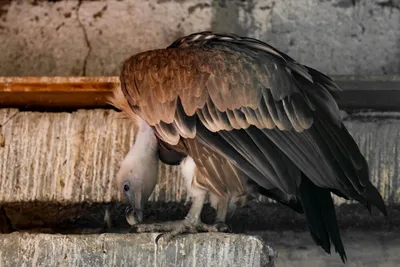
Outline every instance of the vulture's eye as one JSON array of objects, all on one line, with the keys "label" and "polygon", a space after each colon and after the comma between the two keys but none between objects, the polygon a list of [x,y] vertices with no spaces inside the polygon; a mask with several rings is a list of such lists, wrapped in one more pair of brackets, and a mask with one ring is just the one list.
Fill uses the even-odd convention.
[{"label": "vulture's eye", "polygon": [[130,189],[130,188],[129,184],[124,184],[123,188],[125,192],[129,191]]}]

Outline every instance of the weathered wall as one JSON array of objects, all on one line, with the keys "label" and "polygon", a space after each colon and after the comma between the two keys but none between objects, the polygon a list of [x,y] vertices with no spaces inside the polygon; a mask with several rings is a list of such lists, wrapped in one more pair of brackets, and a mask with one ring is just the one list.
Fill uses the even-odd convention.
[{"label": "weathered wall", "polygon": [[244,1],[210,0],[158,0],[138,1],[134,0],[108,1],[40,1],[36,0],[24,1],[7,1],[1,0],[0,6],[0,76],[59,75],[117,75],[122,61],[132,54],[142,51],[166,46],[179,36],[197,31],[207,30],[226,31],[258,38],[268,42],[302,62],[329,74],[375,74],[398,73],[400,69],[400,0],[394,0],[248,0]]}]

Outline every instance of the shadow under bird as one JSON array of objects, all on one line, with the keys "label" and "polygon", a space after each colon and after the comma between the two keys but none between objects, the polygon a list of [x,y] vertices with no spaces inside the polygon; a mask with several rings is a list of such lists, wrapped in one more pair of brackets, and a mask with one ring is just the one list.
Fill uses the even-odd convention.
[{"label": "shadow under bird", "polygon": [[[159,49],[136,54],[124,62],[120,77],[121,87],[117,89],[111,103],[137,122],[139,130],[135,143],[122,164],[117,177],[119,188],[132,207],[127,212],[127,221],[134,225],[143,221],[142,210],[156,184],[158,159],[170,165],[181,164],[185,180],[193,198],[191,209],[183,221],[170,223],[169,237],[185,232],[195,232],[199,230],[224,231],[225,227],[218,227],[218,223],[224,222],[227,212],[242,204],[256,192],[275,200],[305,215],[314,242],[330,254],[332,242],[344,263],[347,255],[342,243],[331,193],[346,199],[353,199],[365,205],[369,211],[372,204],[387,216],[385,204],[377,189],[370,183],[368,165],[357,145],[341,121],[339,109],[336,102],[338,87],[329,77],[296,61],[268,44],[255,39],[229,34],[221,34],[210,32],[199,32],[180,38],[165,49]],[[215,225],[206,226],[198,219],[204,202],[204,192],[209,192],[214,198],[214,205],[220,215]]]}]

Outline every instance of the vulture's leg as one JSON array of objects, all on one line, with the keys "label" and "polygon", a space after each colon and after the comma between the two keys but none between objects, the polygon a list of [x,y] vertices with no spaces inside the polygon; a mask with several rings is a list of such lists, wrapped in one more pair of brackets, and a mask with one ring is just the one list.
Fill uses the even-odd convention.
[{"label": "vulture's leg", "polygon": [[229,227],[226,223],[227,213],[228,215],[229,203],[229,199],[225,198],[219,198],[216,207],[216,216],[214,222],[214,227],[216,227],[222,231],[227,232],[225,231],[230,231]]},{"label": "vulture's leg", "polygon": [[214,220],[214,225],[222,229],[224,228],[227,229],[229,228],[227,224],[226,225],[226,220],[228,216],[229,207],[230,201],[230,197],[228,198],[224,197],[224,198],[218,196],[210,192],[210,203],[212,207],[216,210],[216,216]]},{"label": "vulture's leg", "polygon": [[224,198],[220,198],[218,202],[216,210],[216,214],[215,223],[225,223],[227,215],[228,210],[229,200]]},{"label": "vulture's leg", "polygon": [[[205,224],[201,221],[200,216],[204,203],[207,192],[203,190],[196,190],[196,194],[192,194],[192,203],[188,213],[184,220],[164,222],[165,223],[147,224],[141,224],[134,227],[136,231],[134,232],[167,232],[162,234],[157,237],[156,242],[161,238],[167,242],[177,235],[185,233],[212,232],[226,232],[228,229],[223,222],[212,225]],[[223,214],[227,212],[219,212]]]}]

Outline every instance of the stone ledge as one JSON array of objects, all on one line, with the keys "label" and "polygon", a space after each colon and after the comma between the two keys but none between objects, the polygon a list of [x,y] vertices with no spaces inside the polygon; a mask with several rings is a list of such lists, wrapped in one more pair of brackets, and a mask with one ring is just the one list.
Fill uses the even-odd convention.
[{"label": "stone ledge", "polygon": [[274,266],[274,260],[277,256],[276,252],[262,241],[260,237],[246,235],[218,234],[206,233],[178,237],[173,241],[165,245],[161,244],[158,248],[154,245],[154,240],[157,234],[112,234],[90,235],[60,235],[14,233],[6,235],[0,235],[0,266],[98,266],[195,266],[199,267],[203,266],[212,267],[216,266],[261,267]]},{"label": "stone ledge", "polygon": [[[30,202],[34,201],[60,203],[103,203],[120,201],[113,181],[115,174],[134,139],[135,129],[132,124],[126,121],[114,119],[116,112],[112,110],[80,110],[69,113],[20,112],[14,109],[0,109],[0,123],[4,124],[0,131],[4,138],[4,143],[0,145],[0,203],[23,202]],[[400,177],[397,172],[400,152],[400,113],[386,112],[384,113],[363,113],[350,115],[346,118],[345,123],[369,163],[372,183],[376,185],[387,203],[392,204],[400,203]],[[178,167],[160,164],[159,181],[151,198],[152,201],[185,201],[187,197]],[[335,199],[337,203],[343,203],[343,200]]]}]

